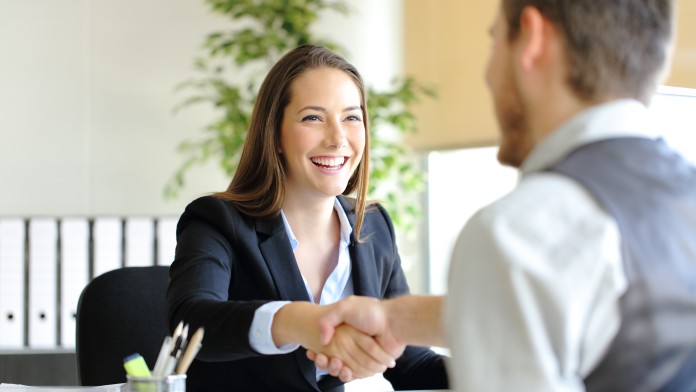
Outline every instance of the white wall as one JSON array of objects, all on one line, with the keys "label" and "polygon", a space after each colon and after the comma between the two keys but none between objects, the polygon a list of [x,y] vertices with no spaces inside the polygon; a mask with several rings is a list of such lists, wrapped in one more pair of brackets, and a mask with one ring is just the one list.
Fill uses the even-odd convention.
[{"label": "white wall", "polygon": [[[73,215],[178,215],[188,201],[199,195],[225,188],[229,180],[213,165],[193,170],[187,178],[187,186],[177,200],[163,200],[163,186],[183,158],[174,148],[182,140],[196,137],[211,118],[211,109],[203,107],[185,110],[174,115],[173,107],[187,96],[172,92],[177,84],[194,75],[192,62],[206,33],[232,26],[228,20],[210,13],[202,0],[1,0],[0,5],[0,185],[0,216]],[[401,70],[401,0],[352,0],[353,12],[349,18],[329,12],[316,26],[317,31],[341,43],[349,51],[349,58],[361,71],[369,85],[382,86]]]},{"label": "white wall", "polygon": [[[187,186],[177,200],[163,200],[163,187],[184,157],[174,150],[182,140],[196,138],[215,115],[210,107],[189,108],[174,115],[173,108],[187,96],[173,91],[177,84],[195,75],[192,65],[204,37],[210,32],[233,27],[228,19],[212,14],[202,0],[0,0],[0,216],[133,215],[179,215],[190,200],[205,193],[225,189],[229,180],[214,164],[193,170],[187,177]],[[401,30],[402,0],[349,0],[353,11],[350,17],[327,12],[315,26],[316,32],[341,44],[348,51],[348,59],[357,66],[368,84],[383,88],[401,69]],[[391,389],[379,378],[368,382],[382,390]]]}]

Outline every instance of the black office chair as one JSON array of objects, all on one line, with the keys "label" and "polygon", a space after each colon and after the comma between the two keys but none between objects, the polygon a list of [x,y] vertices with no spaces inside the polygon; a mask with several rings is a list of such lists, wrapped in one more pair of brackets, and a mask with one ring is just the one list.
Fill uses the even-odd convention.
[{"label": "black office chair", "polygon": [[169,333],[165,318],[165,298],[168,282],[168,266],[148,266],[146,267],[127,267],[107,272],[93,279],[83,290],[80,297],[77,310],[76,339],[76,352],[78,375],[81,385],[90,386],[116,384],[127,382],[122,359],[133,353],[141,354],[150,368],[153,368],[164,339]]}]

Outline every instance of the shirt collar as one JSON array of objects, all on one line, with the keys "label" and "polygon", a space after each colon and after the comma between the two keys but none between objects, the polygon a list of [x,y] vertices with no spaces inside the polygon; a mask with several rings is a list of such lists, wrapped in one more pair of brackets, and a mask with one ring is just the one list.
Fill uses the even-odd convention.
[{"label": "shirt collar", "polygon": [[582,111],[560,126],[536,145],[520,168],[523,175],[542,170],[560,161],[573,150],[582,145],[600,140],[619,137],[638,137],[655,138],[659,136],[656,132],[647,109],[641,102],[631,99],[622,99],[594,106]]},{"label": "shirt collar", "polygon": [[[348,218],[339,201],[338,198],[335,198],[334,209],[337,213],[340,224],[340,249],[341,249],[348,245],[350,241],[350,237],[353,229],[349,222]],[[281,211],[281,215],[286,232],[293,250],[297,248],[299,244],[282,210]]]}]

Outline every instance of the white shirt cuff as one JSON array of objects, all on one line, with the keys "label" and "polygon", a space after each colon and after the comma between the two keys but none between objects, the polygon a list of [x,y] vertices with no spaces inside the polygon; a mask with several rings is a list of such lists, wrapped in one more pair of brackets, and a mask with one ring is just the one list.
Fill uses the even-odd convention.
[{"label": "white shirt cuff", "polygon": [[256,310],[254,316],[249,333],[249,340],[251,347],[259,353],[268,355],[277,354],[285,354],[294,351],[299,348],[299,344],[287,344],[277,348],[273,340],[271,329],[275,314],[282,307],[289,303],[289,301],[273,301],[263,305]]}]

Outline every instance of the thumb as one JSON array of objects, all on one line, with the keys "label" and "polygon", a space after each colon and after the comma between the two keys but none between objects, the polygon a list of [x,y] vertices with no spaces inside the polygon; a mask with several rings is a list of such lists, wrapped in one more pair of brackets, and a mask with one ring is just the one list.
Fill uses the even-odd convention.
[{"label": "thumb", "polygon": [[333,337],[335,332],[335,328],[339,325],[343,323],[342,317],[338,311],[335,307],[331,307],[327,312],[318,319],[320,334],[320,341],[322,345],[328,345]]}]

